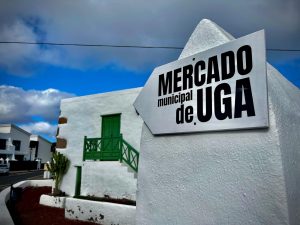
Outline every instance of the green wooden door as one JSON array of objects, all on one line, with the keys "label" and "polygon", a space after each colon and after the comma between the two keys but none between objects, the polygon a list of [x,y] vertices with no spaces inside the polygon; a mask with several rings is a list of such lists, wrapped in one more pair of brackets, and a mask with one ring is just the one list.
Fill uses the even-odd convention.
[{"label": "green wooden door", "polygon": [[120,125],[121,115],[119,114],[115,114],[117,115],[112,115],[102,116],[102,126],[101,143],[100,160],[107,161],[117,161],[120,159],[121,151],[121,142]]}]

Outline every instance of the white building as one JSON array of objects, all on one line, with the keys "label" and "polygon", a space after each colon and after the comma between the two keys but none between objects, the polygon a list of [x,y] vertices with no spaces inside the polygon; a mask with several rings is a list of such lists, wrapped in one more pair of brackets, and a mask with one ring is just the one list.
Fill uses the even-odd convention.
[{"label": "white building", "polygon": [[61,186],[61,190],[67,194],[72,196],[77,195],[102,197],[107,196],[118,198],[136,199],[136,175],[140,144],[142,121],[132,105],[140,91],[140,88],[132,89],[101,94],[63,99],[61,102],[61,114],[59,120],[59,129],[56,150],[67,156],[71,163],[69,168],[63,179]]},{"label": "white building", "polygon": [[51,160],[53,149],[53,143],[52,143],[46,139],[38,135],[31,135],[30,138],[30,144],[29,148],[32,153],[33,159],[40,159],[42,164],[46,163],[46,162]]},{"label": "white building", "polygon": [[31,134],[24,130],[12,124],[1,124],[0,127],[0,158],[7,159],[5,158],[20,160],[29,160],[30,158],[29,144],[30,140],[30,136]]},{"label": "white building", "polygon": [[30,160],[41,159],[42,163],[50,161],[51,157],[51,149],[52,143],[41,137],[36,135],[33,135],[17,126],[13,124],[0,124],[0,158],[14,160],[18,160],[23,161]]}]

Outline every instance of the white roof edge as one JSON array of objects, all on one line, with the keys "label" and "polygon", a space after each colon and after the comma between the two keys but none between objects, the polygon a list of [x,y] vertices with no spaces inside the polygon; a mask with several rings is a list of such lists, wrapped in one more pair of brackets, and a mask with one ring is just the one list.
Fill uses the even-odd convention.
[{"label": "white roof edge", "polygon": [[39,138],[51,144],[55,143],[56,142],[52,142],[41,136],[36,134],[31,134],[32,137],[37,137],[39,140]]},{"label": "white roof edge", "polygon": [[0,127],[12,127],[30,136],[32,134],[30,133],[25,130],[14,124],[0,124]]},{"label": "white roof edge", "polygon": [[142,89],[142,87],[138,87],[136,88],[132,88],[119,90],[106,92],[95,94],[80,96],[74,97],[63,99],[62,98],[61,103],[65,103],[70,102],[79,101],[83,100],[87,98],[91,99],[92,98],[96,98],[100,96],[102,96],[118,94],[126,92],[134,91],[138,91]]},{"label": "white roof edge", "polygon": [[0,128],[1,127],[11,126],[13,124],[0,124]]},{"label": "white roof edge", "polygon": [[11,127],[16,129],[26,134],[30,137],[33,136],[35,136],[42,139],[47,142],[51,144],[55,143],[53,142],[52,142],[41,136],[36,134],[32,134],[23,129],[18,126],[14,124],[0,124],[0,127]]},{"label": "white roof edge", "polygon": [[43,137],[39,135],[38,134],[38,138],[40,138],[45,141],[51,144],[52,144],[56,142],[52,142]]}]

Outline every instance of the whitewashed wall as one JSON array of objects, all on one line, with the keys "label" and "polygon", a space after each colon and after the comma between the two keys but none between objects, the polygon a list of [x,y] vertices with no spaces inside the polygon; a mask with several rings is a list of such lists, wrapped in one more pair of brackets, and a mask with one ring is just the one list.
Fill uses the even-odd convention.
[{"label": "whitewashed wall", "polygon": [[134,173],[128,172],[128,167],[116,161],[105,161],[101,162],[97,161],[84,161],[82,169],[82,175],[81,194],[85,196],[89,195],[92,196],[108,196],[114,198],[124,198],[134,200],[136,200],[136,191],[137,187],[136,180],[134,177]]},{"label": "whitewashed wall", "polygon": [[[37,158],[41,159],[41,163],[46,163],[47,161],[51,161],[52,154],[51,149],[52,143],[38,135],[31,135],[30,137],[30,141],[38,141],[38,151]],[[35,155],[36,149],[34,148],[32,152],[33,157],[35,157]]]},{"label": "whitewashed wall", "polygon": [[0,135],[5,134],[6,134],[10,133],[11,127],[9,124],[5,126],[3,125],[0,126]]},{"label": "whitewashed wall", "polygon": [[[0,132],[0,138],[2,139],[6,139],[11,138],[11,141],[16,140],[22,141],[21,142],[20,150],[15,152],[16,155],[25,155],[24,159],[29,159],[29,143],[30,133],[27,132],[21,129],[16,127],[13,125],[8,124],[7,126],[2,125]],[[0,154],[4,154],[11,153],[4,150],[0,150]]]},{"label": "whitewashed wall", "polygon": [[[293,225],[299,224],[300,218],[300,194],[299,190],[300,174],[300,150],[300,91],[279,74],[274,68],[268,65],[268,84],[270,127],[266,129],[227,131],[179,135],[153,136],[147,126],[143,126],[138,180],[137,211],[137,225],[199,225],[203,224],[216,225],[263,225],[267,224],[278,225],[288,224]],[[180,57],[184,57],[230,41],[232,37],[215,24],[207,20],[203,20],[195,30]]]},{"label": "whitewashed wall", "polygon": [[38,151],[38,156],[36,156],[42,160],[41,163],[46,163],[46,162],[51,160],[52,155],[51,148],[52,143],[51,143],[48,141],[40,137],[38,137],[39,144]]},{"label": "whitewashed wall", "polygon": [[[5,127],[5,129],[3,129],[3,126],[1,130],[0,128],[0,139],[6,139],[6,143],[5,150],[1,149],[0,152],[0,154],[4,156],[5,154],[7,157],[4,157],[4,159],[8,157],[10,160],[12,158],[12,154],[16,153],[15,152],[15,147],[13,146],[8,146],[9,142],[8,144],[8,140],[10,137],[12,142],[12,138],[10,132],[10,128]],[[21,141],[22,143],[22,140]]]},{"label": "whitewashed wall", "polygon": [[[21,142],[21,144],[20,151],[15,151],[15,154],[18,155],[18,154],[23,155],[23,154],[26,155],[25,158],[29,159],[30,155],[29,148],[29,142],[30,134],[22,130],[18,129],[13,126],[12,125],[11,132],[11,137],[12,141],[15,140],[20,140]],[[34,157],[33,155],[32,157]]]},{"label": "whitewashed wall", "polygon": [[283,174],[285,182],[286,195],[286,200],[288,204],[289,220],[291,225],[295,225],[299,224],[300,218],[300,191],[299,187],[300,181],[300,90],[289,82],[277,71],[269,65],[268,69],[269,79],[269,89],[270,103],[274,106],[273,111],[275,115],[276,127],[278,134],[278,139],[280,151],[282,159]]},{"label": "whitewashed wall", "polygon": [[24,152],[28,151],[29,145],[29,138],[30,134],[14,127],[12,127],[11,132],[11,136],[12,140],[21,140],[21,143],[20,152]]},{"label": "whitewashed wall", "polygon": [[[132,105],[140,90],[140,88],[127,90],[73,98],[62,100],[61,105],[61,117],[66,117],[68,121],[64,124],[59,124],[59,138],[63,138],[67,140],[67,148],[63,149],[57,149],[64,154],[72,161],[70,167],[62,182],[61,189],[70,195],[74,195],[75,190],[76,170],[74,165],[83,165],[83,169],[82,178],[87,175],[82,161],[83,153],[83,144],[84,136],[91,137],[101,137],[101,115],[121,113],[121,133],[123,134],[123,138],[139,151],[140,147],[140,141],[142,125],[142,121],[136,113],[134,108]],[[90,185],[90,193],[95,192],[103,180],[96,177],[90,182],[94,182]],[[92,166],[95,171],[99,170],[102,165],[100,161]],[[132,178],[132,185],[135,185],[136,180]],[[84,189],[84,193],[88,194],[89,190]],[[112,189],[117,188],[117,186],[113,186]],[[98,164],[100,168],[96,168]],[[100,172],[98,176],[102,176]],[[100,195],[104,193],[97,193]]]}]

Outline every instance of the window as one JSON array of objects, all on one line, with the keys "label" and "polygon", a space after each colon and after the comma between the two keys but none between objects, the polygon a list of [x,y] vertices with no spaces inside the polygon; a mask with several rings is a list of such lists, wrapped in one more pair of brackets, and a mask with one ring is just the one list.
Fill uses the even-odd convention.
[{"label": "window", "polygon": [[21,143],[21,141],[17,140],[13,140],[12,144],[15,146],[15,150],[18,151],[20,151]]},{"label": "window", "polygon": [[37,148],[38,146],[38,141],[30,141],[29,148],[33,149],[31,148]]},{"label": "window", "polygon": [[54,153],[56,148],[56,143],[52,143],[51,148],[51,152]]},{"label": "window", "polygon": [[0,139],[0,149],[2,150],[6,150],[6,139]]}]

